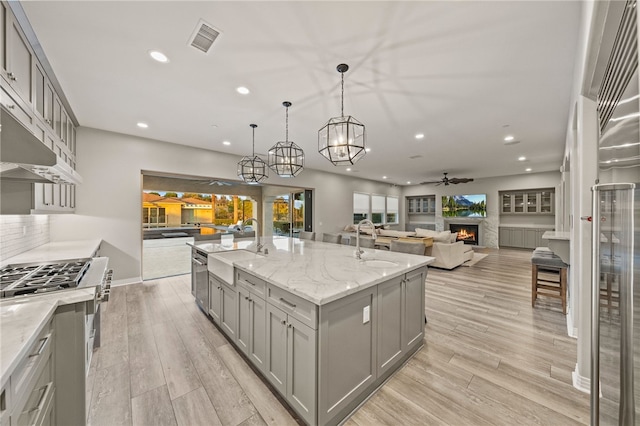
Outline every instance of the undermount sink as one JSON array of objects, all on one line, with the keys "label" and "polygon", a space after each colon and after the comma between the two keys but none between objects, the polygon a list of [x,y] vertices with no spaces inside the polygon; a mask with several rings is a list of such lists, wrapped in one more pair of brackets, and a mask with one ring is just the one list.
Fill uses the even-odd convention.
[{"label": "undermount sink", "polygon": [[234,262],[256,259],[260,259],[264,257],[262,254],[245,250],[234,250],[232,251],[210,253],[208,260],[208,270],[228,284],[233,285],[234,281]]},{"label": "undermount sink", "polygon": [[397,262],[379,259],[365,259],[360,261],[366,266],[375,267],[394,267],[399,265]]}]

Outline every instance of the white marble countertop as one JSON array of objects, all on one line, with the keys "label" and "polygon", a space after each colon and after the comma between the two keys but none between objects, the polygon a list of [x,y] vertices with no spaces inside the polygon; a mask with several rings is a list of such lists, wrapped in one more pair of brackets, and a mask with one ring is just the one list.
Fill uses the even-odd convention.
[{"label": "white marble countertop", "polygon": [[50,242],[12,257],[4,259],[0,262],[0,268],[10,264],[55,261],[63,260],[87,258],[92,257],[93,253],[98,249],[102,241],[101,239],[93,239],[89,240],[81,240],[58,242]]},{"label": "white marble countertop", "polygon": [[547,231],[542,235],[542,239],[551,240],[560,240],[569,241],[570,239],[570,232],[562,231]]},{"label": "white marble countertop", "polygon": [[0,301],[0,386],[4,387],[7,381],[20,361],[25,357],[41,331],[54,314],[58,306],[92,300],[95,296],[96,287],[73,289],[66,291],[60,291],[49,294],[33,296],[17,297]]},{"label": "white marble countertop", "polygon": [[[433,262],[436,258],[381,250],[365,249],[361,261],[355,258],[355,248],[350,246],[284,237],[274,237],[262,240],[269,253],[265,256],[257,255],[250,259],[234,261],[234,266],[315,304],[322,305],[396,277],[410,271],[427,265]],[[230,248],[217,247],[213,244],[209,256],[216,256],[216,252],[229,250]],[[246,248],[238,245],[238,249]]]}]

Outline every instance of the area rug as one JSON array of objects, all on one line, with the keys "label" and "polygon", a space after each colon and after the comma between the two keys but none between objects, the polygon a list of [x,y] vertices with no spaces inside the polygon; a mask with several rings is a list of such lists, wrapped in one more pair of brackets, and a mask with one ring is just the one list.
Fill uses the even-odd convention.
[{"label": "area rug", "polygon": [[486,253],[480,253],[474,252],[473,258],[470,260],[462,264],[462,266],[467,266],[467,267],[475,265],[477,263],[488,256],[488,254]]}]

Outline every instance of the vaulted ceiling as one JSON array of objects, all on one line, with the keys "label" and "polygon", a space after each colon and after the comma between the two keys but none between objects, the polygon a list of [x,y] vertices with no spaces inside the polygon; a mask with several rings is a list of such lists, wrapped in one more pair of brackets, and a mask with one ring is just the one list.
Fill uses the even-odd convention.
[{"label": "vaulted ceiling", "polygon": [[[251,154],[251,123],[256,123],[256,152],[262,154],[285,136],[285,101],[293,102],[289,112],[289,137],[305,150],[307,167],[382,181],[402,185],[440,178],[446,170],[450,177],[485,177],[558,170],[563,156],[579,30],[581,1],[384,1],[368,2],[256,1],[25,1],[23,7],[81,125],[239,155]],[[351,66],[345,77],[345,114],[353,116],[366,125],[368,154],[348,171],[343,167],[335,167],[317,153],[317,132],[330,117],[340,116],[340,75],[335,68],[342,62]],[[222,32],[207,55],[188,45],[189,40],[201,18]],[[147,52],[155,49],[167,54],[170,62],[163,64],[152,60]],[[235,90],[242,85],[251,91],[245,96]],[[136,122],[148,122],[148,129],[137,128]],[[518,143],[504,144],[508,134]]]}]

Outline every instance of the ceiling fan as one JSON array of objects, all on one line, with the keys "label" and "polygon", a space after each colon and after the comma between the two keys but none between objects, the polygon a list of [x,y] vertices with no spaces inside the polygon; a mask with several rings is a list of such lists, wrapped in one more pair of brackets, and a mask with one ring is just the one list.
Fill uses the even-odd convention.
[{"label": "ceiling fan", "polygon": [[436,186],[444,183],[445,186],[448,186],[450,184],[455,184],[471,182],[475,179],[471,178],[448,178],[448,173],[444,171],[444,178],[440,180],[436,181],[429,181],[421,182],[421,184],[436,184]]},{"label": "ceiling fan", "polygon": [[215,185],[220,186],[232,186],[233,184],[229,182],[227,182],[215,179],[211,179],[213,180],[197,182],[200,184],[203,184],[211,186]]}]

